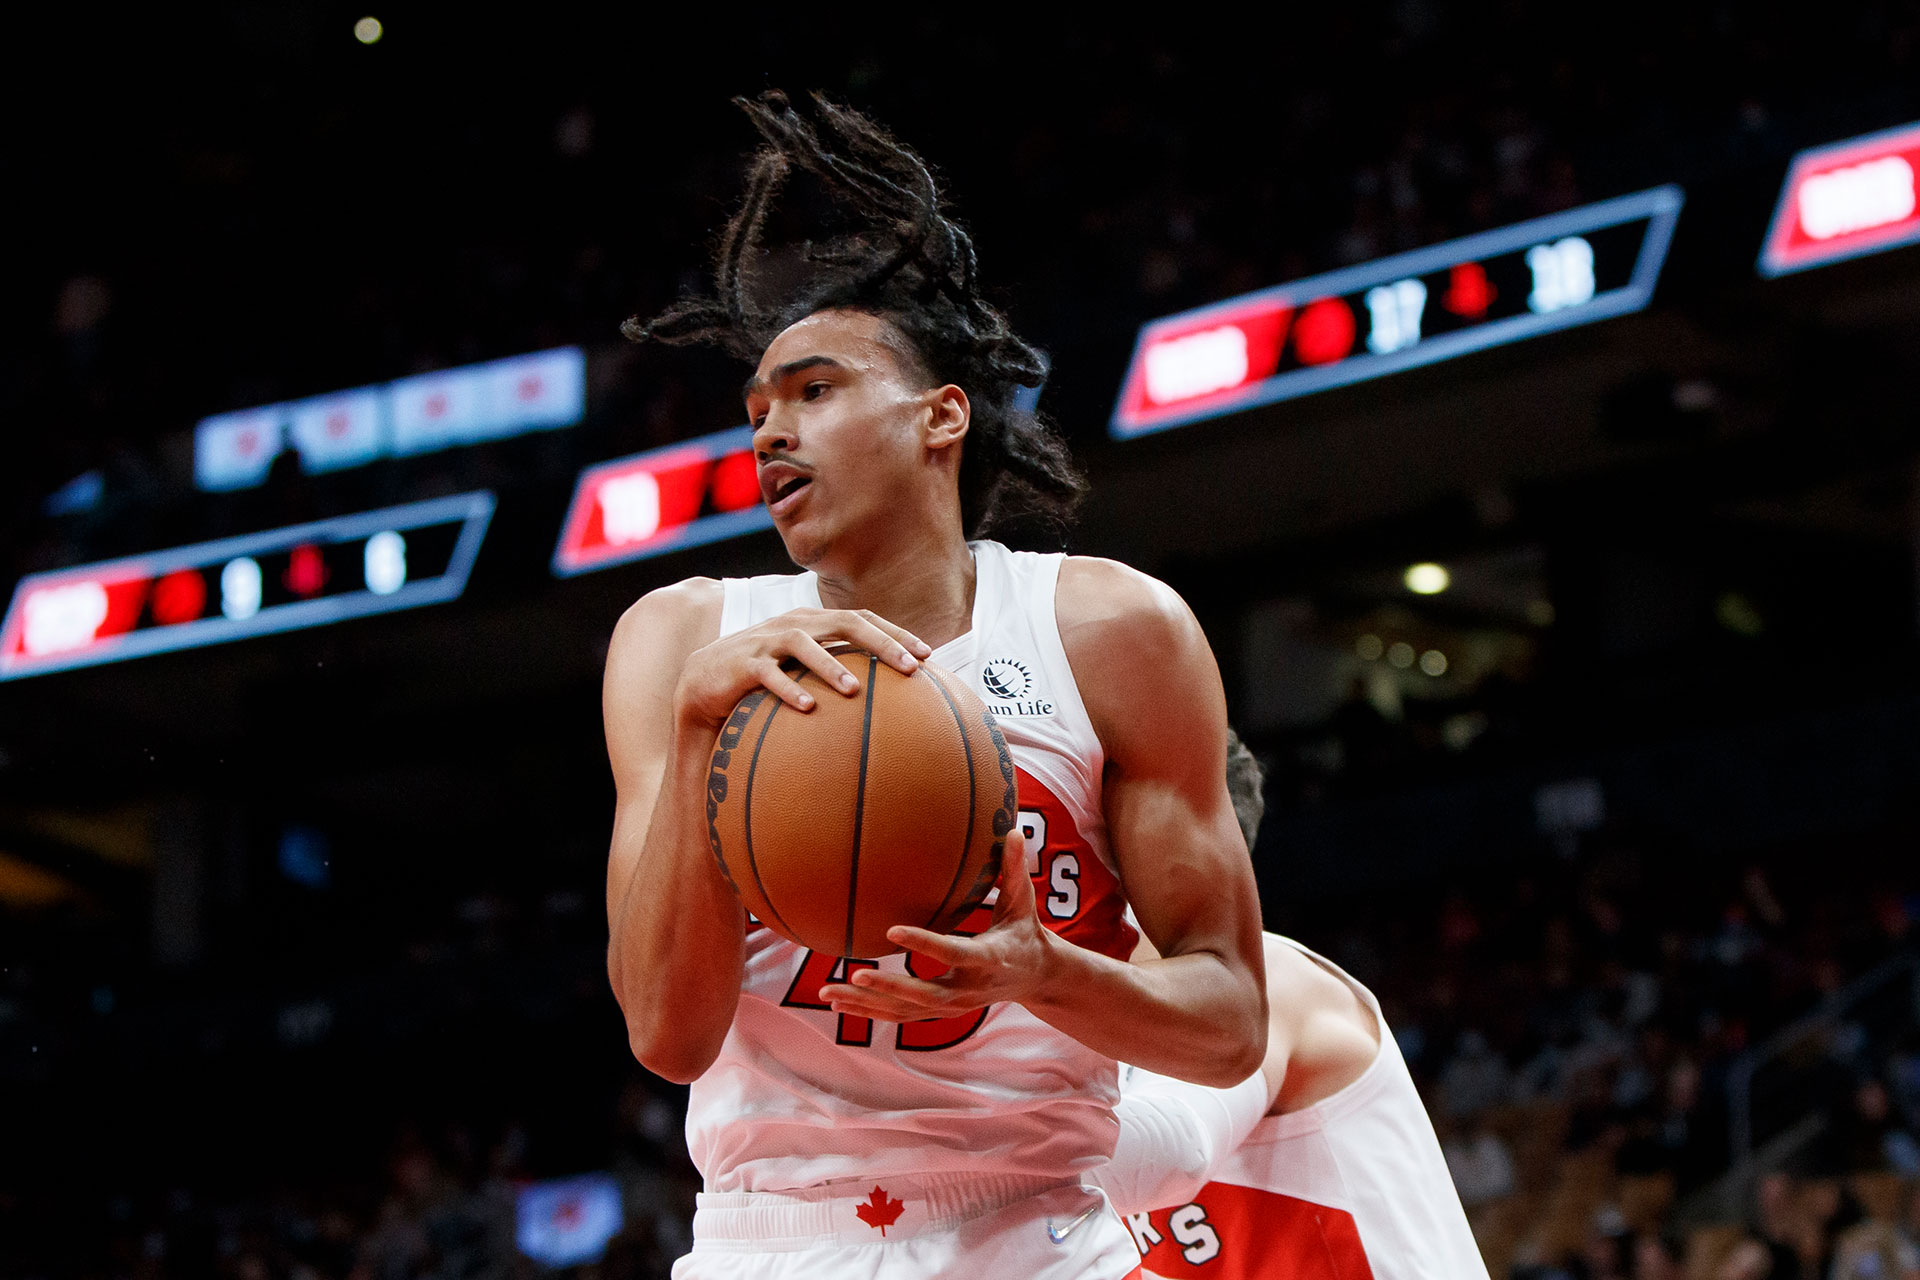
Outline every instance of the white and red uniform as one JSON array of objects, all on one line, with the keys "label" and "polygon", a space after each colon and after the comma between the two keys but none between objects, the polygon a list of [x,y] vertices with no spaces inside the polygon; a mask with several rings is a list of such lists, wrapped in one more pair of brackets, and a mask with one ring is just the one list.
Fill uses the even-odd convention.
[{"label": "white and red uniform", "polygon": [[1360,1078],[1322,1102],[1278,1116],[1248,1115],[1249,1098],[1265,1099],[1257,1078],[1233,1090],[1215,1090],[1130,1071],[1120,1114],[1123,1132],[1113,1163],[1095,1177],[1127,1219],[1144,1258],[1145,1275],[1179,1280],[1487,1280],[1487,1274],[1427,1114],[1373,994],[1335,965],[1291,940],[1284,941],[1350,985],[1379,1020],[1380,1050]]},{"label": "white and red uniform", "polygon": [[[706,1185],[695,1217],[695,1249],[675,1267],[676,1280],[713,1276],[915,1276],[956,1273],[1120,1279],[1139,1265],[1131,1234],[1081,1178],[1107,1161],[1117,1140],[1118,1065],[1013,1004],[956,1017],[896,1025],[833,1013],[818,994],[823,983],[846,980],[848,962],[812,953],[749,921],[743,991],[717,1061],[690,1089],[688,1147]],[[1077,689],[1057,627],[1053,594],[1063,556],[1017,553],[985,541],[972,543],[977,582],[970,631],[935,651],[931,659],[967,681],[994,714],[1016,767],[1020,813],[1040,916],[1059,935],[1115,958],[1126,959],[1138,938],[1108,849],[1101,797],[1104,755]],[[721,636],[820,600],[815,574],[725,580]],[[902,970],[910,958],[896,955],[877,962],[882,970]],[[983,929],[990,912],[982,907],[967,928]]]}]

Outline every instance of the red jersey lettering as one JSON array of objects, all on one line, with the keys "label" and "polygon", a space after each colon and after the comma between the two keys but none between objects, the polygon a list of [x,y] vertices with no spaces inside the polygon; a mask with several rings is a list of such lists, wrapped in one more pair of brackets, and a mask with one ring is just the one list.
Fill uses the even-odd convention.
[{"label": "red jersey lettering", "polygon": [[1372,1280],[1371,1268],[1351,1213],[1296,1198],[1237,1185],[1210,1182],[1190,1204],[1129,1216],[1128,1223],[1142,1252],[1144,1274],[1169,1280]]}]

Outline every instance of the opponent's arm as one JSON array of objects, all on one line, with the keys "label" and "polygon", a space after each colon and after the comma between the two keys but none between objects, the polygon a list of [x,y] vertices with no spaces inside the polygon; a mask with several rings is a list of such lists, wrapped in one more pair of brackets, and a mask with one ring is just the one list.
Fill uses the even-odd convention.
[{"label": "opponent's arm", "polygon": [[847,984],[823,986],[822,995],[843,1012],[895,1021],[954,1014],[1011,999],[1089,1047],[1161,1074],[1219,1087],[1236,1084],[1261,1067],[1267,1027],[1257,894],[1249,861],[1224,782],[1226,729],[1224,697],[1212,655],[1197,621],[1173,592],[1151,579],[1111,562],[1071,558],[1062,568],[1056,606],[1070,663],[1107,757],[1104,790],[1110,842],[1133,910],[1162,958],[1141,965],[1115,960],[1061,939],[1039,923],[1032,888],[1010,839],[993,925],[975,938],[950,937],[898,926],[888,937],[953,969],[932,981],[876,970],[859,970]]},{"label": "opponent's arm", "polygon": [[930,650],[914,636],[865,612],[801,609],[717,640],[723,588],[711,579],[693,579],[645,596],[622,616],[610,644],[603,693],[603,716],[618,798],[608,869],[609,979],[626,1018],[632,1052],[650,1070],[677,1083],[691,1082],[718,1056],[738,1002],[744,962],[745,913],[710,853],[705,814],[707,772],[718,730],[741,696],[765,686],[799,713],[814,704],[781,663],[794,661],[818,673],[843,695],[853,696],[860,684],[823,646],[845,640],[875,652],[903,671],[911,671]]}]

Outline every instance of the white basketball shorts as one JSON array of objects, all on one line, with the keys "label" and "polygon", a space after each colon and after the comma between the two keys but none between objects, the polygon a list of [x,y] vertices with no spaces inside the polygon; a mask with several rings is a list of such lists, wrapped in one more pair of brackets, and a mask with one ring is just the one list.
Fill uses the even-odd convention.
[{"label": "white basketball shorts", "polygon": [[701,1194],[697,1199],[693,1250],[674,1265],[672,1280],[979,1280],[1128,1280],[1139,1275],[1140,1256],[1129,1231],[1098,1187],[1053,1179],[960,1174],[842,1180],[791,1192]]}]

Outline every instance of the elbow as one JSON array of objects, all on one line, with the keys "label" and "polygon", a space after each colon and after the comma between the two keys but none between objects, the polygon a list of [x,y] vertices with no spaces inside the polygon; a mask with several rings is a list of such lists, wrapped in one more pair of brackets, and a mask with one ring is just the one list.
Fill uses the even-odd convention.
[{"label": "elbow", "polygon": [[719,1046],[707,1047],[681,1036],[663,1035],[656,1030],[629,1028],[629,1048],[638,1062],[650,1072],[674,1084],[688,1085],[702,1076],[717,1058]]},{"label": "elbow", "polygon": [[1228,1088],[1240,1084],[1263,1068],[1267,1051],[1268,1023],[1263,1000],[1256,1000],[1246,1016],[1234,1018],[1223,1030],[1208,1069],[1209,1079],[1196,1082],[1219,1088]]},{"label": "elbow", "polygon": [[1228,1087],[1239,1084],[1261,1070],[1264,1065],[1267,1050],[1268,1030],[1266,1017],[1262,1016],[1254,1019],[1232,1047]]},{"label": "elbow", "polygon": [[1267,1036],[1263,1018],[1253,1025],[1222,1036],[1209,1060],[1193,1078],[1192,1082],[1215,1088],[1226,1089],[1238,1085],[1261,1070],[1264,1064]]}]

